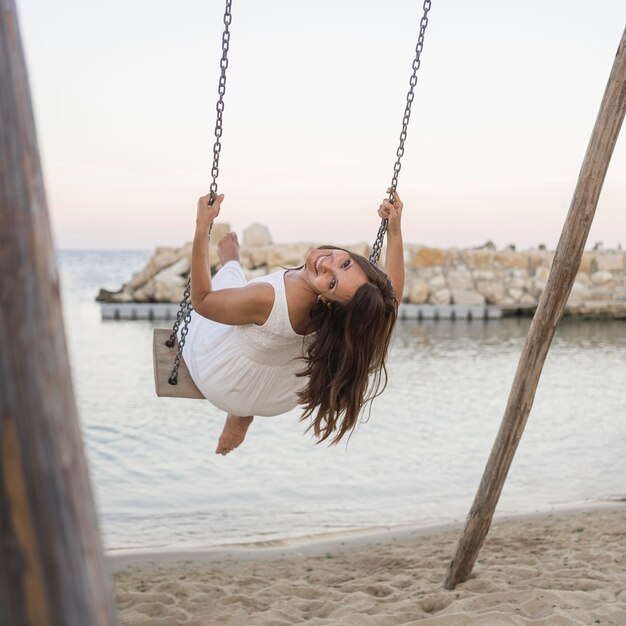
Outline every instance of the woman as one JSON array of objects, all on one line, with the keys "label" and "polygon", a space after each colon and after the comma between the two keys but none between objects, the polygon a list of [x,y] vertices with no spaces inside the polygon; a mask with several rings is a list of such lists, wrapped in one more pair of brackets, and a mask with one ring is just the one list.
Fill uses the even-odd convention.
[{"label": "woman", "polygon": [[231,232],[219,241],[217,249],[222,268],[211,279],[208,243],[210,227],[219,214],[224,197],[219,195],[211,206],[209,195],[199,198],[191,265],[193,318],[185,343],[183,356],[194,382],[209,402],[229,413],[215,453],[225,455],[242,443],[254,415],[279,415],[301,404],[305,410],[302,419],[313,418],[310,427],[321,442],[334,434],[331,443],[336,443],[356,426],[361,407],[381,393],[386,383],[386,357],[404,285],[404,267],[401,225],[402,202],[396,192],[393,203],[384,199],[378,211],[379,216],[388,219],[386,274],[360,255],[329,246],[311,250],[300,268],[281,271],[247,282],[239,263],[239,245],[235,234]]}]

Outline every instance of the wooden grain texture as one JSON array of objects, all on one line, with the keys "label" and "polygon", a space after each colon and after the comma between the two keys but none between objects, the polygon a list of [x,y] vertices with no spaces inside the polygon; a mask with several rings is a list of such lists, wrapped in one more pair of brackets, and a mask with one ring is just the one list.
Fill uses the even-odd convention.
[{"label": "wooden grain texture", "polygon": [[156,396],[195,399],[205,399],[195,384],[183,359],[179,368],[177,385],[171,385],[169,381],[178,347],[178,341],[173,348],[168,348],[165,343],[173,332],[169,329],[155,329],[153,336],[153,359]]},{"label": "wooden grain texture", "polygon": [[579,176],[577,184],[551,269],[548,280],[529,330],[520,358],[502,423],[454,556],[449,566],[444,583],[445,589],[452,589],[470,575],[481,547],[489,529],[498,500],[533,403],[537,386],[544,362],[557,327],[562,315],[579,267],[603,183],[626,110],[626,29],[622,37]]},{"label": "wooden grain texture", "polygon": [[14,0],[0,0],[0,626],[109,626],[117,623],[105,567],[71,380],[59,294],[59,280],[52,247],[48,216],[27,76]]}]

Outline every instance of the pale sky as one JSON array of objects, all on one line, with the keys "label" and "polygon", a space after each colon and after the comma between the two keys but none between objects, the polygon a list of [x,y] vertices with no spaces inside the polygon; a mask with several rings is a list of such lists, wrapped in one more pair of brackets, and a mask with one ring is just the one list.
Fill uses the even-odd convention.
[{"label": "pale sky", "polygon": [[[398,190],[404,201],[405,241],[440,246],[474,246],[491,239],[499,246],[556,245],[626,19],[625,0],[433,1]],[[224,2],[213,0],[91,0],[31,0],[19,3],[21,29],[26,49],[56,245],[61,248],[151,248],[157,245],[181,245],[193,237],[196,198],[209,188]],[[227,196],[220,218],[239,232],[254,221],[268,224],[275,241],[373,242],[380,221],[375,212],[391,178],[422,7],[422,1],[342,0],[234,0],[219,187]],[[624,128],[612,158],[589,241],[626,245],[626,133]]]}]

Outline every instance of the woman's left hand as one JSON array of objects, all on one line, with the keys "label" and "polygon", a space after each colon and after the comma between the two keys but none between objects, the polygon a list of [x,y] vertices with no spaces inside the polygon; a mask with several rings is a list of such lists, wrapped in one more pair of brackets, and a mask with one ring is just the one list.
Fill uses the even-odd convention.
[{"label": "woman's left hand", "polygon": [[215,198],[212,204],[211,201],[212,195],[210,193],[205,196],[200,197],[197,204],[197,213],[196,222],[198,226],[206,227],[210,227],[214,220],[219,214],[222,202],[224,198],[224,194],[221,194],[215,197]]},{"label": "woman's left hand", "polygon": [[[401,219],[403,204],[396,190],[394,193],[393,203],[387,199],[384,199],[378,210],[378,215],[382,218],[388,220],[388,232],[392,234],[399,234],[401,231]],[[388,194],[392,189],[388,189]]]}]

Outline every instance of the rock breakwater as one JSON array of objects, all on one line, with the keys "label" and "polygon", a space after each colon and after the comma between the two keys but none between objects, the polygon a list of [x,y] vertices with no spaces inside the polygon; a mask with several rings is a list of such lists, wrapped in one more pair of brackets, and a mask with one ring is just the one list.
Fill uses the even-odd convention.
[{"label": "rock breakwater", "polygon": [[[406,243],[404,250],[407,278],[402,301],[415,304],[450,305],[494,305],[533,311],[546,285],[554,253],[541,247],[518,251],[512,247],[499,250],[489,243],[479,248],[439,248]],[[567,306],[566,313],[586,317],[626,318],[626,257],[622,249],[585,251]],[[173,303],[181,300],[190,269],[191,243],[179,248],[158,247],[142,270],[136,273],[116,292],[101,290],[96,300],[104,302],[123,303]],[[281,244],[273,243],[267,227],[254,223],[243,232],[240,263],[249,279],[286,267],[295,267],[302,263],[307,252],[320,242],[308,242]],[[220,268],[215,242],[230,229],[228,224],[215,224],[211,235],[210,254],[212,272]],[[367,242],[343,246],[349,251],[368,256],[371,249]]]}]

